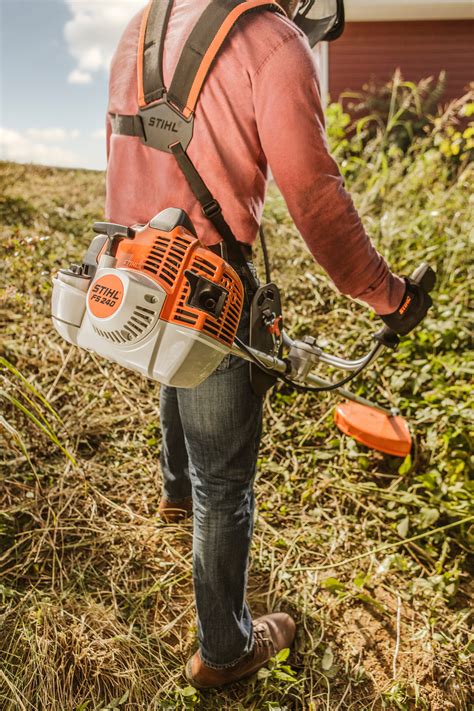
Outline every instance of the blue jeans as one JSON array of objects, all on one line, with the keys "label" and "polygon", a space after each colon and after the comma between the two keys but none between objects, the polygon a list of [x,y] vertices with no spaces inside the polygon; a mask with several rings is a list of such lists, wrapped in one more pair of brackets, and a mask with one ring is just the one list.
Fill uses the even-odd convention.
[{"label": "blue jeans", "polygon": [[[245,599],[249,552],[253,529],[254,503],[253,485],[262,424],[262,399],[251,391],[248,363],[234,356],[227,356],[216,371],[195,389],[186,389],[161,386],[160,404],[163,444],[160,456],[164,497],[172,503],[192,495],[194,516],[193,547],[193,574],[198,623],[198,636],[202,658],[206,665],[216,668],[231,666],[251,650],[253,642],[252,621]],[[249,316],[249,299],[247,294],[238,333],[240,340],[248,342]]]}]

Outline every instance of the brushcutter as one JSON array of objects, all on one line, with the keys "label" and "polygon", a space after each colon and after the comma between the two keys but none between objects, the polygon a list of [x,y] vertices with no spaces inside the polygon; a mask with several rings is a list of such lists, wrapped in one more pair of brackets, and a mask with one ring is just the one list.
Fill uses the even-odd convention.
[{"label": "brushcutter", "polygon": [[[385,326],[375,336],[374,343],[365,356],[354,359],[346,359],[328,352],[311,335],[296,341],[283,330],[281,300],[277,286],[271,282],[260,286],[253,297],[250,315],[250,339],[247,345],[236,336],[244,301],[244,287],[239,274],[227,261],[200,243],[190,219],[183,210],[170,208],[161,212],[146,225],[132,228],[110,223],[96,223],[93,228],[96,234],[81,263],[60,271],[53,280],[52,317],[57,332],[67,341],[166,385],[183,388],[194,388],[217,369],[224,357],[231,354],[251,362],[254,389],[263,393],[275,379],[281,379],[293,387],[318,392],[336,391],[346,399],[336,407],[335,421],[340,430],[369,447],[396,456],[407,456],[411,446],[410,428],[395,408],[387,409],[346,390],[344,386],[372,363],[387,348],[395,348],[399,338]],[[435,286],[435,272],[423,263],[410,278],[429,292]],[[321,364],[348,374],[332,383],[312,371]]]}]

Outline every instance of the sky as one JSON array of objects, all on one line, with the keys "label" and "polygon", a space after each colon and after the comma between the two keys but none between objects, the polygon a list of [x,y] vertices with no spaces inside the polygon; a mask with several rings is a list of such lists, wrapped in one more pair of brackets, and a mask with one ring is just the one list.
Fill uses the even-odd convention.
[{"label": "sky", "polygon": [[123,30],[135,13],[146,4],[146,0],[0,0],[0,159],[57,166],[80,167],[100,170],[105,168],[105,118],[107,103],[107,72],[114,49]]}]

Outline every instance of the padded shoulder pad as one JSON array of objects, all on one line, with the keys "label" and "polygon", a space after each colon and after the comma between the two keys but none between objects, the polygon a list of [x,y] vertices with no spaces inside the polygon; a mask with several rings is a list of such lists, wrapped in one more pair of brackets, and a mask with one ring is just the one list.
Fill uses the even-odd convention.
[{"label": "padded shoulder pad", "polygon": [[285,12],[275,0],[211,0],[192,30],[184,46],[168,91],[164,87],[162,65],[164,43],[173,0],[151,0],[142,18],[138,51],[138,101],[141,108],[145,107],[167,95],[171,104],[188,120],[193,114],[201,91],[214,60],[226,38],[240,17],[249,12],[269,11],[284,14]]},{"label": "padded shoulder pad", "polygon": [[282,8],[272,0],[212,0],[194,27],[183,49],[170,86],[168,94],[170,101],[188,118],[194,111],[201,91],[214,60],[226,38],[240,17],[250,12],[269,11],[285,14]]},{"label": "padded shoulder pad", "polygon": [[166,232],[170,232],[178,226],[182,226],[197,238],[197,233],[191,220],[184,210],[176,208],[167,208],[156,215],[149,223],[152,228]]}]

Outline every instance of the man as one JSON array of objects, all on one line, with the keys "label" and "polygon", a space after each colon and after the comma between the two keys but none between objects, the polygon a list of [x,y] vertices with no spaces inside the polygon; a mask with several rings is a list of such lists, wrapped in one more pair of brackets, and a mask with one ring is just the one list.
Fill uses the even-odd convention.
[{"label": "man", "polygon": [[[218,201],[249,262],[261,217],[270,168],[294,220],[314,256],[342,292],[365,301],[396,330],[402,321],[406,333],[427,311],[415,287],[392,274],[367,237],[326,144],[317,73],[307,39],[291,20],[299,3],[294,0],[280,0],[286,15],[266,11],[254,12],[241,17],[217,54],[199,99],[188,155]],[[247,569],[254,513],[253,483],[262,424],[262,400],[250,388],[248,364],[234,357],[227,357],[215,373],[196,389],[186,390],[162,386],[160,400],[163,441],[161,456],[164,489],[159,514],[171,522],[194,512],[193,571],[198,621],[199,649],[186,665],[187,678],[197,689],[217,686],[246,677],[265,664],[277,651],[292,644],[296,625],[289,615],[276,612],[253,621],[245,600]],[[117,135],[109,118],[107,135],[108,163],[106,212],[108,220],[129,225],[147,221],[165,207],[181,207],[190,215],[202,243],[215,251],[222,238],[203,213],[172,155],[144,145],[136,135]],[[111,67],[109,115],[134,115],[138,112],[137,60],[143,12],[132,20],[120,42]],[[169,88],[183,46],[210,0],[174,0],[165,35],[163,63],[163,83]],[[242,264],[234,264],[247,286],[247,296],[238,337],[248,339],[250,297]],[[396,313],[408,293],[410,307]]]}]

